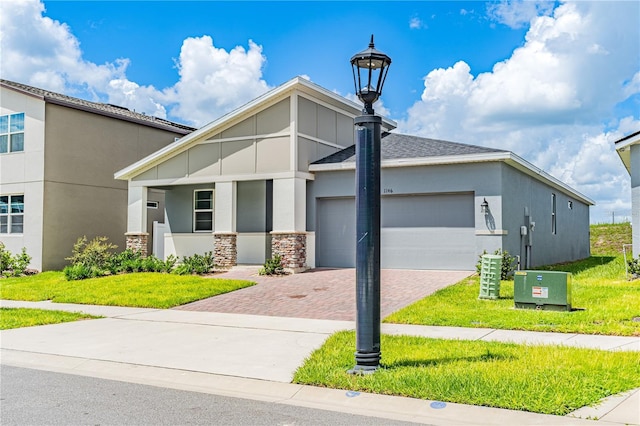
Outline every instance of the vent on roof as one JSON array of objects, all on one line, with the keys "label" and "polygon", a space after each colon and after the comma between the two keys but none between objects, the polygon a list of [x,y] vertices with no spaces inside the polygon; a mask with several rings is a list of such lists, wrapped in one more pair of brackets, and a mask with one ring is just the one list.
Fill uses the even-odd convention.
[{"label": "vent on roof", "polygon": [[105,105],[119,109],[125,110],[127,111],[131,111],[128,108],[118,105],[107,103]]}]

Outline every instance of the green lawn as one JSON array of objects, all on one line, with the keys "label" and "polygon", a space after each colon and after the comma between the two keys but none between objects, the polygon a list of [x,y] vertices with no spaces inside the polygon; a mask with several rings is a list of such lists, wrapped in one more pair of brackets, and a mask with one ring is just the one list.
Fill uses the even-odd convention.
[{"label": "green lawn", "polygon": [[16,308],[0,308],[0,330],[33,326],[53,324],[75,321],[85,319],[93,319],[98,317],[82,313],[77,313],[58,311],[36,309]]},{"label": "green lawn", "polygon": [[[537,346],[492,342],[445,340],[405,336],[381,336],[382,359],[380,368],[372,375],[356,376],[345,373],[354,366],[355,336],[353,332],[340,332],[329,338],[321,348],[314,352],[294,376],[294,382],[325,387],[503,408],[559,415],[564,415],[584,406],[595,404],[605,397],[640,387],[640,352],[615,352],[557,346]],[[640,281],[626,281],[620,245],[630,241],[630,226],[624,224],[591,226],[593,256],[582,261],[545,268],[573,272],[572,305],[583,310],[569,312],[557,312],[514,309],[512,281],[501,281],[501,298],[497,300],[479,300],[479,277],[463,280],[387,317],[384,322],[438,325],[622,335],[640,335],[640,306]]]},{"label": "green lawn", "polygon": [[560,312],[514,309],[513,292],[513,281],[502,281],[499,300],[479,300],[479,279],[477,275],[441,290],[385,318],[384,322],[409,324],[491,328],[632,336],[640,336],[640,280],[628,281],[625,275],[625,267],[622,255],[622,245],[631,241],[629,224],[595,225],[591,227],[592,256],[585,260],[536,269],[572,272],[572,307],[578,309],[571,312]]},{"label": "green lawn", "polygon": [[295,383],[425,399],[503,408],[559,415],[564,415],[584,406],[597,403],[602,398],[640,386],[640,352],[614,352],[553,346],[529,346],[496,342],[458,341],[402,336],[383,335],[381,339],[382,355],[381,367],[374,374],[362,376],[350,375],[346,371],[354,366],[355,332],[340,332],[329,338],[322,348],[315,351],[294,376]]},{"label": "green lawn", "polygon": [[61,303],[70,303],[151,308],[169,308],[247,287],[256,284],[250,281],[208,278],[193,275],[185,276],[157,273],[138,273],[117,275],[77,281],[67,281],[62,272],[45,272],[34,276],[0,279],[0,298],[11,300],[38,301],[45,300]]}]

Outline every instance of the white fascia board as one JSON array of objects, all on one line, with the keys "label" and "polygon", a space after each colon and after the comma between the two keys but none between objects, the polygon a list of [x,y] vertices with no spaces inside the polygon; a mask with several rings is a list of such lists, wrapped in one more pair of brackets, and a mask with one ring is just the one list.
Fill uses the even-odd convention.
[{"label": "white fascia board", "polygon": [[315,175],[311,173],[287,171],[285,172],[262,173],[256,174],[226,175],[171,178],[133,181],[129,181],[130,187],[162,187],[184,185],[194,185],[233,181],[237,182],[242,181],[269,180],[298,178],[310,181],[315,180]]},{"label": "white fascia board", "polygon": [[[546,172],[514,154],[507,151],[499,152],[476,154],[404,159],[384,160],[381,163],[381,168],[421,166],[457,164],[500,161],[510,165],[524,173],[541,181],[588,205],[595,205],[594,201],[552,176]],[[309,172],[349,170],[355,170],[356,162],[348,162],[346,163],[318,164],[309,166]]]},{"label": "white fascia board", "polygon": [[[306,79],[298,76],[256,98],[233,111],[224,115],[199,129],[192,132],[187,135],[114,174],[114,179],[128,180],[141,173],[152,166],[187,149],[196,141],[209,134],[216,133],[221,126],[241,116],[245,115],[271,100],[298,88],[305,88],[318,92],[343,104],[347,108],[361,109],[359,105]],[[383,119],[386,125],[395,128],[396,124],[393,120]]]},{"label": "white fascia board", "polygon": [[[504,152],[486,153],[480,154],[458,155],[431,157],[416,158],[396,159],[385,160],[381,161],[381,168],[404,167],[454,164],[484,162],[503,161],[509,158],[510,152]],[[321,164],[313,164],[309,166],[309,171],[353,170],[355,169],[355,162],[345,162],[341,163]]]},{"label": "white fascia board", "polygon": [[638,131],[622,138],[614,142],[615,147],[617,152],[627,171],[631,174],[631,169],[630,146],[640,144],[640,131]]},{"label": "white fascia board", "polygon": [[588,205],[595,205],[595,201],[581,193],[539,168],[530,163],[518,156],[510,152],[510,158],[505,161],[506,163],[530,176],[542,181],[548,185],[555,188]]}]

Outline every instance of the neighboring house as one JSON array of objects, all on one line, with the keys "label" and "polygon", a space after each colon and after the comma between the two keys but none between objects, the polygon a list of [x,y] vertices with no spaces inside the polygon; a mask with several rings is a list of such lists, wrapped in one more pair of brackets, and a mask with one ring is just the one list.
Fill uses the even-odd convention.
[{"label": "neighboring house", "polygon": [[617,152],[630,175],[631,179],[632,222],[632,230],[633,256],[636,257],[640,256],[640,130],[614,142]]},{"label": "neighboring house", "polygon": [[[78,237],[107,236],[111,241],[124,249],[127,214],[127,184],[113,179],[114,172],[161,148],[195,129],[138,113],[112,105],[90,102],[6,80],[0,80],[0,240],[12,253],[19,253],[24,246],[32,259],[31,268],[42,270],[60,269],[64,266]],[[159,207],[163,198],[159,198],[149,205]],[[152,193],[148,200],[156,200]],[[163,221],[163,214],[156,219]]]},{"label": "neighboring house", "polygon": [[[362,107],[305,79],[296,78],[115,174],[116,178],[129,181],[128,245],[146,247],[152,237],[155,254],[183,256],[213,250],[218,265],[261,264],[275,253],[282,254],[284,266],[295,271],[311,267],[355,267],[355,206],[354,117],[359,116]],[[473,270],[481,252],[502,249],[521,257],[524,265],[533,266],[589,257],[589,208],[593,201],[510,152],[391,133],[396,123],[383,118],[382,159],[382,268]],[[149,235],[146,202],[151,191],[165,191],[165,224],[157,224],[154,234]]]}]

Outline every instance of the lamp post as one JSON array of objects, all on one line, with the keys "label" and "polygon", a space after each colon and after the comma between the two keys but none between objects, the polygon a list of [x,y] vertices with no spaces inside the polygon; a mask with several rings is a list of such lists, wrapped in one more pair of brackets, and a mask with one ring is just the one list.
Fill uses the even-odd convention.
[{"label": "lamp post", "polygon": [[391,60],[387,55],[375,49],[372,34],[369,47],[351,58],[355,89],[357,96],[364,104],[362,114],[354,119],[356,130],[356,304],[357,311],[356,322],[356,340],[355,367],[348,371],[353,374],[371,374],[378,368],[381,354],[380,347],[380,203],[381,117],[374,115],[373,103],[377,101],[381,94]]}]

